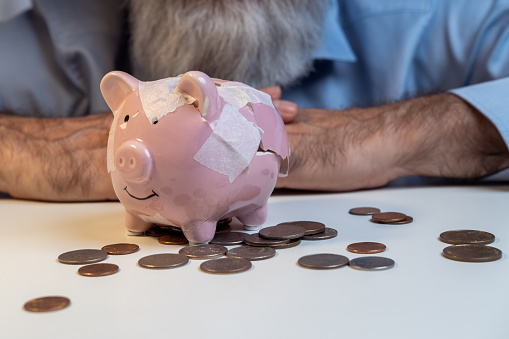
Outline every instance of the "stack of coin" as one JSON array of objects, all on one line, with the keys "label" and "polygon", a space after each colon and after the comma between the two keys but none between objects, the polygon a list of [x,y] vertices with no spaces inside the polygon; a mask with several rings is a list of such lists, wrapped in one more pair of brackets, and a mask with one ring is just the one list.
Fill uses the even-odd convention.
[{"label": "stack of coin", "polygon": [[413,218],[403,213],[397,212],[380,212],[372,215],[372,217],[371,222],[379,224],[397,225],[406,224],[413,222]]},{"label": "stack of coin", "polygon": [[497,248],[486,245],[495,241],[495,236],[488,232],[477,230],[456,230],[452,231],[447,231],[440,234],[439,239],[441,241],[452,245],[443,249],[443,256],[452,260],[466,262],[488,262],[497,260],[502,257],[502,252]]}]

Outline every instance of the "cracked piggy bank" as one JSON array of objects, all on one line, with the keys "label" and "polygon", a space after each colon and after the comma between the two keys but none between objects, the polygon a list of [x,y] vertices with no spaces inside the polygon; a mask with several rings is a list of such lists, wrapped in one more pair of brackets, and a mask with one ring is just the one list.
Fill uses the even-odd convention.
[{"label": "cracked piggy bank", "polygon": [[284,124],[268,95],[241,83],[212,79],[202,72],[192,71],[178,77],[143,83],[125,72],[114,71],[107,74],[101,82],[101,91],[114,116],[109,136],[107,154],[107,164],[116,194],[126,210],[126,227],[130,233],[140,234],[155,224],[176,226],[181,228],[190,243],[207,243],[214,237],[217,220],[235,217],[248,227],[260,226],[265,222],[267,214],[267,201],[274,188],[278,176],[287,175],[289,150]]}]

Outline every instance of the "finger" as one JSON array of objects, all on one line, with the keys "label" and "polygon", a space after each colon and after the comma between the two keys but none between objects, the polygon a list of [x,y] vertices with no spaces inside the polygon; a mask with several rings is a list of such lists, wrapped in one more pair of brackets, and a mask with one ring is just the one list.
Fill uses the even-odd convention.
[{"label": "finger", "polygon": [[266,87],[259,90],[269,95],[273,100],[277,100],[281,98],[282,94],[282,91],[280,87],[278,86],[272,86],[270,87]]},{"label": "finger", "polygon": [[273,100],[274,105],[279,112],[282,118],[285,123],[291,123],[296,118],[298,110],[298,105],[293,102],[288,101],[284,100]]}]

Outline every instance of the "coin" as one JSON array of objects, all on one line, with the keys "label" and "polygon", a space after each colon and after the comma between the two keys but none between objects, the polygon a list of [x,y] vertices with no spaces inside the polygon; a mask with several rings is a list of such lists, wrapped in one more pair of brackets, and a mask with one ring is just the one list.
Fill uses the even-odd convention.
[{"label": "coin", "polygon": [[378,224],[393,225],[397,225],[408,224],[412,222],[413,222],[413,218],[410,216],[406,216],[406,219],[400,221],[390,222],[383,222],[377,221],[373,219],[369,220],[372,222]]},{"label": "coin", "polygon": [[156,269],[169,268],[174,268],[182,266],[189,262],[189,258],[184,255],[172,253],[163,253],[161,254],[157,254],[151,255],[141,258],[138,262],[139,266],[146,268]]},{"label": "coin", "polygon": [[375,221],[382,223],[387,223],[400,222],[406,220],[407,216],[405,214],[397,212],[381,212],[372,215],[372,219]]},{"label": "coin", "polygon": [[276,245],[270,245],[271,248],[278,249],[276,250],[283,249],[292,248],[297,246],[301,244],[301,239],[292,239],[294,240],[290,240],[290,242],[284,244]]},{"label": "coin", "polygon": [[200,265],[200,269],[205,272],[210,273],[220,274],[237,273],[249,270],[253,266],[249,260],[237,258],[221,258],[217,259],[209,260],[204,262]]},{"label": "coin", "polygon": [[395,263],[392,259],[384,257],[374,256],[368,256],[364,257],[361,257],[350,260],[349,267],[360,270],[381,270],[388,269],[394,267]]},{"label": "coin", "polygon": [[320,269],[332,269],[341,267],[346,265],[349,263],[349,259],[346,257],[341,255],[335,254],[323,253],[325,254],[316,254],[304,256],[298,259],[298,264],[302,266],[307,268]]},{"label": "coin", "polygon": [[303,226],[306,230],[305,235],[310,235],[319,233],[324,231],[326,225],[320,222],[310,221],[292,221],[290,222],[284,222],[277,225],[276,226],[288,224],[287,225]]},{"label": "coin", "polygon": [[465,262],[488,262],[497,260],[502,257],[502,251],[494,247],[484,245],[474,244],[461,244],[457,245],[449,246],[443,249],[443,255],[447,258],[453,260]]},{"label": "coin", "polygon": [[118,272],[119,268],[117,265],[109,263],[97,263],[99,264],[94,264],[83,266],[78,270],[78,273],[83,276],[88,276],[95,277],[111,275]]},{"label": "coin", "polygon": [[386,246],[383,244],[376,242],[360,242],[356,243],[353,243],[348,245],[346,249],[350,252],[354,253],[363,254],[371,254],[378,253],[382,252],[386,250]]},{"label": "coin", "polygon": [[355,215],[372,215],[380,212],[380,209],[371,207],[356,207],[358,208],[353,208],[349,210],[349,213]]},{"label": "coin", "polygon": [[108,254],[106,251],[95,249],[80,249],[82,250],[77,250],[66,252],[62,254],[58,257],[59,262],[66,264],[86,264],[99,262],[107,258]]},{"label": "coin", "polygon": [[278,240],[287,239],[292,239],[301,238],[306,232],[306,228],[300,226],[288,224],[278,224],[280,225],[267,227],[260,230],[259,233],[260,237],[268,239],[274,239]]},{"label": "coin", "polygon": [[220,233],[216,233],[214,237],[210,242],[212,244],[217,244],[226,246],[242,244],[247,233],[241,232],[224,232]]},{"label": "coin", "polygon": [[181,245],[188,244],[188,240],[187,239],[184,235],[183,233],[171,232],[173,233],[163,235],[158,238],[158,242],[165,245]]},{"label": "coin", "polygon": [[447,231],[440,234],[439,239],[443,242],[451,244],[477,244],[481,245],[493,243],[495,239],[494,235],[488,232],[476,230],[455,230],[453,231]]},{"label": "coin", "polygon": [[269,247],[255,246],[257,247],[251,246],[241,246],[228,250],[227,257],[232,258],[239,258],[249,260],[251,261],[256,260],[261,260],[270,258],[276,255],[276,249]]},{"label": "coin", "polygon": [[338,231],[336,229],[328,228],[326,227],[324,231],[320,233],[312,235],[306,235],[301,238],[304,240],[324,240],[333,238],[337,236],[338,235]]},{"label": "coin", "polygon": [[249,234],[245,236],[244,242],[249,245],[254,246],[269,246],[286,244],[290,242],[290,239],[277,240],[273,239],[267,239],[263,238],[257,233],[252,233],[254,234]]},{"label": "coin", "polygon": [[60,296],[46,296],[48,297],[43,297],[30,300],[24,304],[24,310],[31,312],[49,312],[58,310],[62,309],[66,307],[70,304],[70,300],[68,298]]},{"label": "coin", "polygon": [[209,244],[205,245],[187,246],[179,250],[179,254],[185,255],[192,259],[207,259],[219,257],[223,256],[227,253],[227,248],[221,245],[213,244]]},{"label": "coin", "polygon": [[124,243],[118,243],[116,244],[112,244],[102,247],[102,250],[112,255],[122,255],[134,253],[138,251],[140,247],[136,244]]}]

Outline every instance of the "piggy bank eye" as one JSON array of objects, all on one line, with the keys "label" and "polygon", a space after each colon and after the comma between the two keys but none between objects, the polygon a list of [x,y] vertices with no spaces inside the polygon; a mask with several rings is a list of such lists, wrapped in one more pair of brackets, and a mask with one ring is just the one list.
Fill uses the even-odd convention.
[{"label": "piggy bank eye", "polygon": [[156,118],[155,117],[152,121],[152,124],[157,124],[158,123],[158,119]]},{"label": "piggy bank eye", "polygon": [[129,115],[126,115],[124,118],[124,122],[128,122],[129,120]]}]

